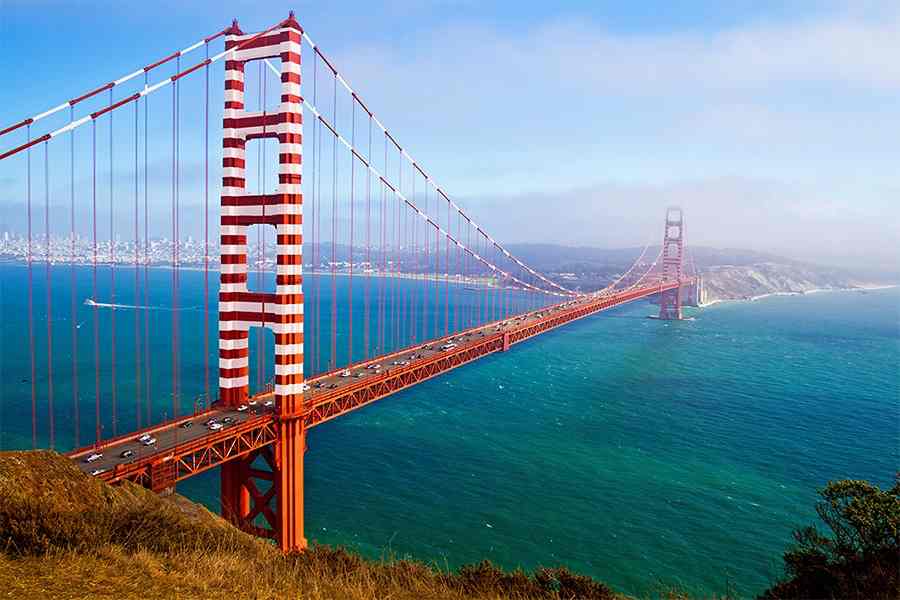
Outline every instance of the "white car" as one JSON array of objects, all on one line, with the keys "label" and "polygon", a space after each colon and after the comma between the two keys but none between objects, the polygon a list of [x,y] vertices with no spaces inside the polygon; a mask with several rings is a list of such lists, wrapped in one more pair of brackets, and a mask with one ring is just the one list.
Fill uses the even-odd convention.
[{"label": "white car", "polygon": [[373,370],[381,368],[381,365],[379,364],[374,364],[374,363],[367,366],[366,369]]},{"label": "white car", "polygon": [[309,391],[310,389],[310,385],[307,383],[302,383],[301,386],[301,392]]},{"label": "white car", "polygon": [[147,438],[141,441],[144,446],[152,446],[156,444],[157,442],[156,438],[150,437]]},{"label": "white car", "polygon": [[274,405],[274,401],[272,400],[268,400],[264,402],[264,407],[268,407],[267,408],[275,406]]},{"label": "white car", "polygon": [[218,422],[216,422],[209,425],[208,428],[211,431],[217,431],[222,429],[223,428],[223,424]]},{"label": "white car", "polygon": [[350,377],[351,375],[351,371],[348,369],[346,369],[342,371],[339,376],[343,378]]},{"label": "white car", "polygon": [[257,401],[254,399],[252,399],[248,401],[248,405],[251,407],[255,406],[257,405]]},{"label": "white car", "polygon": [[144,433],[139,438],[138,436],[137,441],[142,442],[153,437],[148,433]]},{"label": "white car", "polygon": [[91,463],[95,462],[103,457],[103,455],[104,454],[95,452],[91,454],[86,458],[84,462],[87,463]]},{"label": "white car", "polygon": [[90,474],[92,476],[97,476],[107,471],[107,469],[103,468],[99,468],[92,470]]},{"label": "white car", "polygon": [[248,406],[244,404],[239,405],[236,410],[239,412],[243,412],[248,410]]}]

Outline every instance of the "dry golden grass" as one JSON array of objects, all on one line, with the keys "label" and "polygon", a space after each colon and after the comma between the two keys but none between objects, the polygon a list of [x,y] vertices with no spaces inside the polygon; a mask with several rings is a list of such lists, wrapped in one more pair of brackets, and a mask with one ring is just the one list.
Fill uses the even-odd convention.
[{"label": "dry golden grass", "polygon": [[14,598],[289,598],[366,600],[373,599],[483,599],[579,598],[609,600],[623,598],[599,582],[563,569],[540,569],[529,575],[520,571],[504,572],[485,562],[448,573],[412,561],[368,561],[344,550],[317,546],[301,554],[284,556],[271,545],[239,531],[204,508],[179,497],[162,498],[134,485],[110,486],[82,474],[72,462],[52,452],[0,452],[0,596]]}]

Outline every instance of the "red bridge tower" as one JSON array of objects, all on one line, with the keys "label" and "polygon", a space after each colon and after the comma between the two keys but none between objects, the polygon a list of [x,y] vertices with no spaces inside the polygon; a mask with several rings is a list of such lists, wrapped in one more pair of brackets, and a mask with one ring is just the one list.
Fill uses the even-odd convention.
[{"label": "red bridge tower", "polygon": [[[246,42],[225,61],[225,105],[223,125],[223,184],[221,202],[221,268],[219,302],[219,398],[226,407],[247,402],[249,366],[248,328],[265,327],[273,331],[275,338],[275,398],[277,413],[277,442],[221,466],[221,496],[223,516],[246,531],[275,539],[284,551],[302,550],[306,545],[303,528],[303,458],[306,440],[303,419],[303,334],[301,158],[302,150],[301,47],[302,29],[292,15],[278,27],[258,36],[244,34],[235,22],[226,34],[226,50]],[[276,234],[277,269],[275,294],[248,290],[247,227],[260,224],[274,226]],[[281,96],[278,111],[248,112],[244,110],[244,75],[246,63],[266,59],[281,59]],[[276,194],[253,195],[245,192],[245,166],[246,142],[263,138],[279,139],[279,182]]]},{"label": "red bridge tower", "polygon": [[[662,260],[663,282],[683,281],[683,257],[684,253],[683,222],[683,213],[680,207],[668,207],[666,213],[666,221]],[[664,292],[660,295],[659,308],[659,318],[666,320],[680,320],[682,316],[682,291],[680,286]]]}]

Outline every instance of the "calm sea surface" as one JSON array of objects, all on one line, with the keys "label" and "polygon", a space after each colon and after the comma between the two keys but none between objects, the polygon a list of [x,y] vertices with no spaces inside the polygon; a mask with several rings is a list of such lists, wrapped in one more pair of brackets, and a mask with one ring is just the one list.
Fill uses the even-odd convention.
[{"label": "calm sea surface", "polygon": [[[718,305],[690,313],[695,319],[671,324],[646,318],[655,308],[642,302],[587,318],[324,425],[309,433],[306,478],[306,532],[311,541],[349,546],[369,556],[409,556],[448,567],[487,558],[506,567],[564,564],[633,594],[651,593],[661,584],[678,584],[699,594],[731,589],[745,596],[762,590],[776,575],[793,527],[813,521],[816,490],[830,479],[853,477],[889,485],[900,464],[900,290],[830,293]],[[31,447],[31,386],[27,308],[27,269],[15,266],[0,267],[0,409],[0,444],[5,449]],[[133,429],[137,421],[134,364],[143,324],[136,339],[134,309],[100,310],[102,434]],[[55,447],[66,450],[76,444],[69,268],[56,267],[51,274]],[[171,416],[170,271],[151,272],[150,330],[162,332],[151,341],[151,418]],[[182,272],[178,314],[182,330],[182,410],[189,410],[202,390],[202,273]],[[96,426],[94,415],[93,311],[82,302],[91,295],[90,268],[77,272],[76,315],[79,443],[91,442]],[[36,395],[39,445],[49,444],[46,363],[47,296],[42,265],[35,268]],[[217,508],[217,474],[212,472],[178,486],[180,492]],[[111,399],[110,330],[115,312],[117,421],[113,424],[107,407]],[[116,303],[134,304],[132,270],[118,269]],[[99,276],[97,299],[109,302],[109,272]],[[474,300],[461,291],[457,301],[466,306]],[[338,282],[339,299],[350,291]],[[362,301],[353,310],[361,320]]]}]

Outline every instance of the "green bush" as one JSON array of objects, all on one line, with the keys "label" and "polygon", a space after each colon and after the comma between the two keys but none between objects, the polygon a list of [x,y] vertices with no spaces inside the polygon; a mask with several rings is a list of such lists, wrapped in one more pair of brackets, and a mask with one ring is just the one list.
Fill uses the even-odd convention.
[{"label": "green bush", "polygon": [[765,600],[823,598],[829,599],[894,600],[900,597],[900,545],[897,540],[900,529],[900,476],[891,489],[883,490],[865,481],[845,480],[831,482],[819,492],[823,499],[817,505],[817,513],[831,532],[831,536],[825,535],[813,525],[794,531],[795,544],[783,555],[786,577],[760,596]]}]

